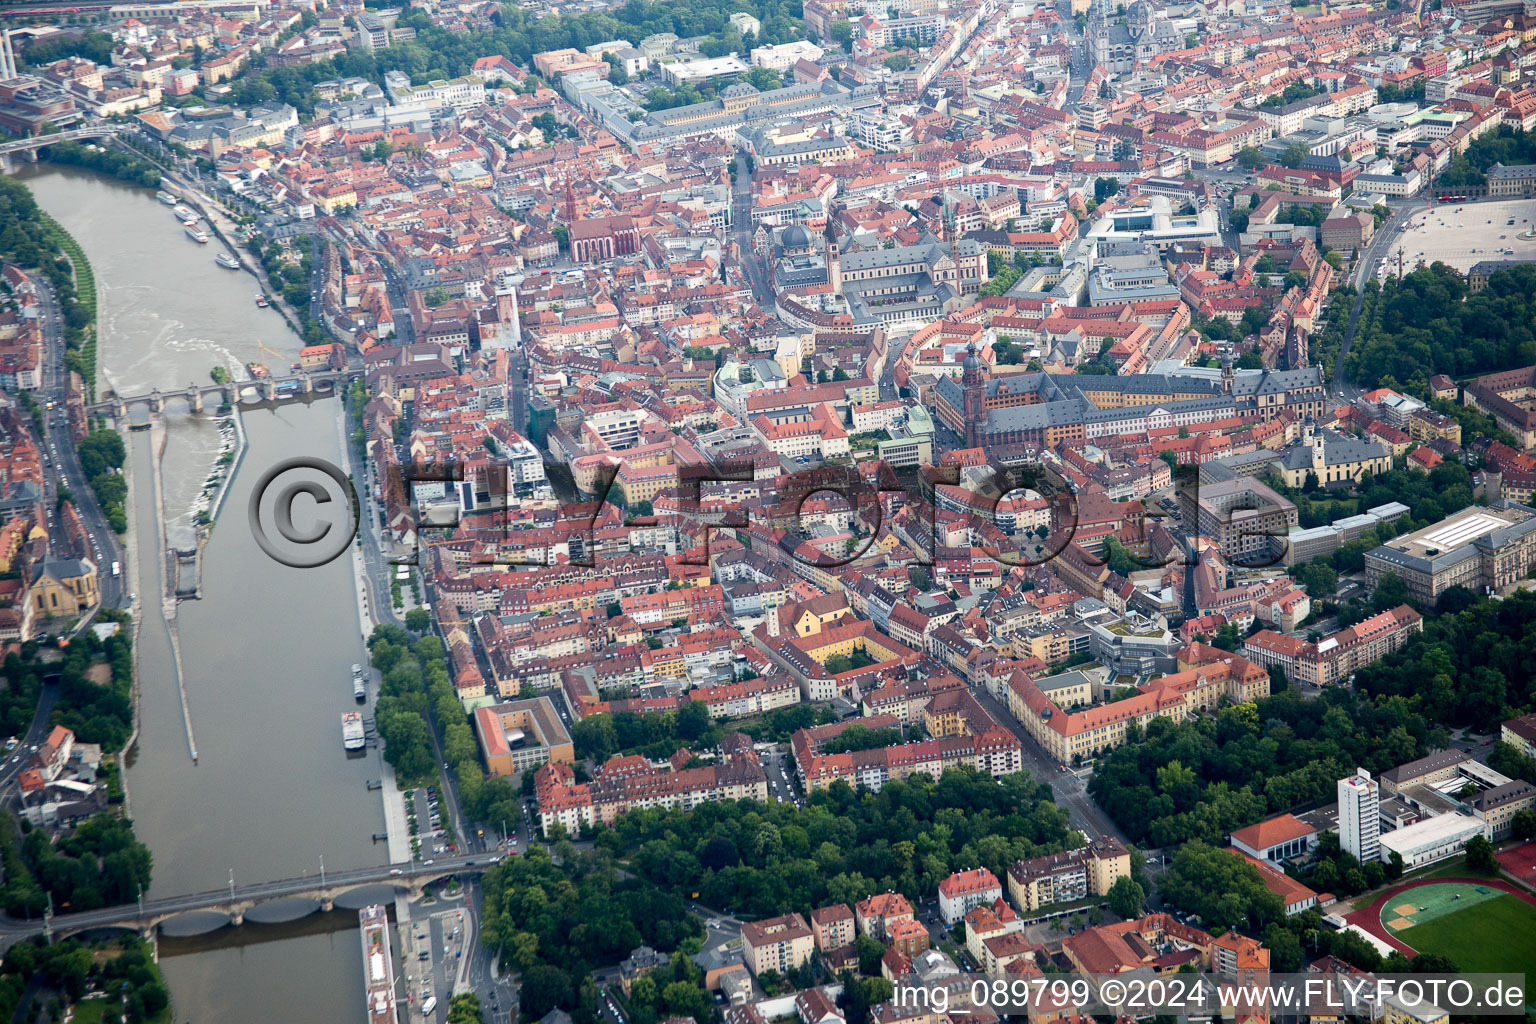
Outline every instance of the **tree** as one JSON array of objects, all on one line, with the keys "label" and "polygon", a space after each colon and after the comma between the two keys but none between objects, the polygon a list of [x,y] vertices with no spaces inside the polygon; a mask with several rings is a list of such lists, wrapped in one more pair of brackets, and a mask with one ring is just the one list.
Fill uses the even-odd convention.
[{"label": "tree", "polygon": [[1160,888],[1165,899],[1182,909],[1198,915],[1207,927],[1232,928],[1242,926],[1261,928],[1273,921],[1283,920],[1284,909],[1279,897],[1268,890],[1256,867],[1224,850],[1195,839],[1180,848],[1160,882]]},{"label": "tree", "polygon": [[931,576],[926,568],[920,565],[914,565],[909,567],[907,572],[909,583],[919,591],[927,591],[931,586]]},{"label": "tree", "polygon": [[1396,573],[1388,573],[1382,577],[1373,593],[1371,601],[1372,608],[1378,613],[1406,604],[1413,604],[1405,583]]},{"label": "tree", "polygon": [[483,1024],[484,1020],[478,996],[472,993],[464,993],[453,997],[449,1005],[448,1024]]},{"label": "tree", "polygon": [[1485,836],[1480,834],[1472,836],[1467,842],[1466,847],[1467,864],[1470,869],[1491,875],[1498,873],[1499,867],[1492,844]]},{"label": "tree", "polygon": [[431,627],[431,614],[426,608],[413,608],[406,612],[405,619],[407,628],[416,633],[424,633]]},{"label": "tree", "polygon": [[1282,153],[1278,161],[1282,166],[1293,169],[1299,167],[1301,163],[1311,155],[1308,147],[1299,143],[1287,147]]},{"label": "tree", "polygon": [[564,970],[548,964],[540,963],[523,972],[521,980],[520,1003],[523,1013],[536,1019],[543,1016],[552,1010],[573,1003],[575,993],[570,976]]},{"label": "tree", "polygon": [[1165,462],[1169,467],[1171,471],[1176,470],[1179,464],[1179,456],[1172,450],[1165,449],[1159,452],[1158,458]]},{"label": "tree", "polygon": [[1146,898],[1146,892],[1141,884],[1129,876],[1122,876],[1115,881],[1107,893],[1107,899],[1111,911],[1123,919],[1129,920],[1138,916]]},{"label": "tree", "polygon": [[896,53],[885,59],[884,63],[887,68],[894,72],[902,72],[907,70],[910,66],[911,60],[905,53]]},{"label": "tree", "polygon": [[853,25],[846,19],[833,24],[830,29],[830,33],[832,40],[839,44],[846,52],[851,52],[851,45],[853,34]]},{"label": "tree", "polygon": [[622,61],[614,53],[604,53],[601,58],[610,65],[608,80],[615,85],[623,85],[628,83],[629,75]]},{"label": "tree", "polygon": [[878,976],[881,968],[881,962],[884,952],[884,946],[877,940],[867,935],[860,934],[855,941],[855,947],[860,959],[860,973],[869,976]]},{"label": "tree", "polygon": [[1516,812],[1511,819],[1511,832],[1513,837],[1517,839],[1526,840],[1536,837],[1536,814],[1527,808]]}]

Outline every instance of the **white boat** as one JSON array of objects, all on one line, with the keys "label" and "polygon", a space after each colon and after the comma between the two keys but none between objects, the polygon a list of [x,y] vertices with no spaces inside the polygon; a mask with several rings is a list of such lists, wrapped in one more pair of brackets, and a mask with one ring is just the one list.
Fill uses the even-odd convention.
[{"label": "white boat", "polygon": [[216,263],[222,267],[229,269],[236,270],[240,269],[239,261],[232,255],[226,252],[220,252],[215,258]]},{"label": "white boat", "polygon": [[172,212],[185,223],[195,221],[199,219],[199,215],[190,208],[184,205],[177,205]]},{"label": "white boat", "polygon": [[178,202],[177,197],[166,191],[162,190],[157,192],[156,197],[162,204],[169,206],[175,206]]},{"label": "white boat", "polygon": [[361,714],[357,712],[344,712],[342,716],[342,732],[344,749],[355,750],[361,749],[365,746],[366,738]]},{"label": "white boat", "polygon": [[208,234],[198,227],[196,223],[187,223],[184,229],[188,237],[200,244],[206,244],[209,240]]}]

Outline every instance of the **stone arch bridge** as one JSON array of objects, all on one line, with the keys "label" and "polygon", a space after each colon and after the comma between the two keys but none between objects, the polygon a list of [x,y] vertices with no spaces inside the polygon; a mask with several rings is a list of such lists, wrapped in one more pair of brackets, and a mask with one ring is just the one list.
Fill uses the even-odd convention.
[{"label": "stone arch bridge", "polygon": [[226,888],[75,913],[56,914],[29,921],[0,915],[0,950],[43,934],[51,940],[93,930],[117,928],[151,933],[166,921],[196,912],[211,911],[227,914],[232,925],[243,924],[246,913],[258,905],[293,898],[314,900],[321,912],[333,909],[337,896],[356,889],[384,884],[418,897],[428,884],[453,876],[480,875],[500,858],[493,855],[441,857],[434,862],[387,865],[327,873]]},{"label": "stone arch bridge", "polygon": [[235,405],[244,391],[255,389],[264,400],[272,400],[285,393],[308,394],[329,392],[363,374],[358,370],[330,370],[257,378],[247,381],[233,381],[223,384],[213,383],[202,385],[191,383],[186,389],[162,391],[158,389],[145,393],[130,395],[108,392],[98,401],[84,407],[88,416],[109,416],[121,422],[131,407],[142,405],[155,415],[161,413],[168,400],[185,399],[194,415],[204,412],[206,398],[212,396],[229,405]]}]

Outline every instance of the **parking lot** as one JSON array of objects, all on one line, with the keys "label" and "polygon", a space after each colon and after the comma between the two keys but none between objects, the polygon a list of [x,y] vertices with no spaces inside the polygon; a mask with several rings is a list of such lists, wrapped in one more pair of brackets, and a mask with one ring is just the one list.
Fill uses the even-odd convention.
[{"label": "parking lot", "polygon": [[1439,261],[1464,273],[1478,261],[1503,259],[1536,260],[1536,238],[1520,238],[1521,234],[1529,234],[1536,219],[1536,203],[1529,200],[1507,200],[1436,204],[1433,208],[1416,214],[1390,252],[1387,274],[1394,274],[1401,252],[1403,273],[1409,273],[1421,261],[1426,265]]}]

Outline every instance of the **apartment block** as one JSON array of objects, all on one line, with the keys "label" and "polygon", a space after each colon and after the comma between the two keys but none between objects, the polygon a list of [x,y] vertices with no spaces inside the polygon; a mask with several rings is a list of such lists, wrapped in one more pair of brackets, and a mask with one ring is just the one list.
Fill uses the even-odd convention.
[{"label": "apartment block", "polygon": [[798,913],[743,924],[741,934],[745,964],[756,978],[766,970],[773,970],[782,975],[808,962],[814,949],[813,935],[810,928]]}]

